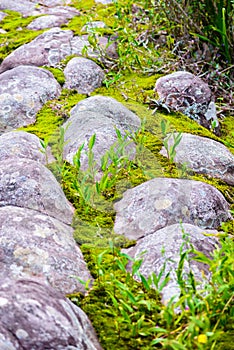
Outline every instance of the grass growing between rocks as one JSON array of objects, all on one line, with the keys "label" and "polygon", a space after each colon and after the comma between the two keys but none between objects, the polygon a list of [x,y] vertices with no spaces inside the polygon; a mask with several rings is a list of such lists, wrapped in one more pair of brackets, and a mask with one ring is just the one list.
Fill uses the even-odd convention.
[{"label": "grass growing between rocks", "polygon": [[[234,253],[233,240],[227,236],[220,239],[220,246],[213,252],[211,260],[195,250],[191,245],[187,248],[183,245],[181,247],[180,260],[176,271],[178,284],[180,288],[180,295],[176,300],[170,299],[166,305],[161,304],[161,294],[170,277],[164,274],[165,266],[157,277],[154,273],[147,279],[139,273],[143,257],[134,260],[114,246],[111,240],[109,249],[104,250],[87,248],[83,245],[82,250],[95,281],[92,287],[88,287],[88,281],[83,281],[87,289],[87,295],[83,297],[74,294],[69,296],[71,300],[83,309],[91,320],[97,332],[103,348],[107,350],[112,349],[180,349],[184,350],[193,349],[221,350],[234,348],[232,345],[234,313],[234,286],[233,281]],[[211,280],[206,279],[203,275],[203,284],[201,288],[190,270],[189,276],[183,277],[183,267],[185,262],[191,259],[191,252],[194,256],[193,259],[208,265],[212,274]],[[136,276],[141,282],[135,281]],[[127,268],[131,262],[131,269]],[[186,242],[186,233],[183,241]]]}]

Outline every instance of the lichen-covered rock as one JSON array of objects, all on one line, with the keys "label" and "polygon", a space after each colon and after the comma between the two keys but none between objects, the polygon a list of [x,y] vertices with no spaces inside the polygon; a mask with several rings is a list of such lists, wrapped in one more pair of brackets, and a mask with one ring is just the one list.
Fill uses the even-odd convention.
[{"label": "lichen-covered rock", "polygon": [[[198,173],[206,174],[212,177],[219,178],[226,182],[230,185],[234,185],[234,156],[224,145],[219,142],[207,138],[185,133],[183,133],[180,143],[176,146],[176,154],[173,160],[180,165],[185,164],[187,168],[192,170]],[[169,149],[174,143],[173,137],[171,135],[167,140]],[[164,146],[160,153],[165,156],[167,156],[167,152]]]},{"label": "lichen-covered rock", "polygon": [[116,233],[125,235],[128,239],[138,239],[146,236],[160,229],[170,225],[179,223],[180,221],[198,226],[202,228],[209,228],[213,229],[219,227],[221,223],[232,218],[229,212],[229,205],[221,193],[214,187],[208,184],[198,181],[181,179],[161,178],[155,178],[125,192],[122,199],[115,204],[116,214],[114,229]]},{"label": "lichen-covered rock", "polygon": [[0,74],[0,129],[4,129],[5,125],[7,127],[15,128],[28,125],[35,122],[37,113],[47,101],[55,98],[59,96],[62,89],[50,71],[41,68],[28,66],[19,66],[11,70]]},{"label": "lichen-covered rock", "polygon": [[[65,136],[64,157],[68,162],[73,163],[73,158],[80,146],[84,143],[85,145],[84,150],[88,150],[88,142],[92,135],[96,134],[96,141],[93,148],[95,159],[99,164],[101,158],[117,140],[116,128],[124,135],[126,130],[133,132],[139,128],[140,124],[140,120],[136,115],[114,99],[109,97],[99,96],[94,96],[81,101],[71,110],[71,116],[64,125],[65,131]],[[131,158],[135,152],[135,148],[133,143],[127,146],[126,148],[127,153]],[[81,159],[81,163],[86,169],[88,165],[88,159],[87,154],[83,151]]]},{"label": "lichen-covered rock", "polygon": [[107,27],[105,23],[102,21],[90,21],[92,22],[87,22],[83,27],[81,30],[83,32],[91,32],[96,29],[100,28],[104,28]]},{"label": "lichen-covered rock", "polygon": [[219,132],[218,121],[216,113],[216,109],[209,86],[200,78],[186,71],[177,71],[179,72],[172,73],[158,79],[156,83],[155,89],[163,103],[173,110],[182,112],[183,113],[203,126],[209,129],[212,127],[212,122],[216,123],[214,128],[217,134]]},{"label": "lichen-covered rock", "polygon": [[82,254],[79,248],[73,238],[73,229],[69,226],[56,219],[33,210],[29,209],[10,206],[0,207],[0,252],[1,257],[0,264],[0,277],[6,276],[17,279],[24,277],[43,276],[50,285],[64,294],[73,293],[78,291],[84,293],[85,291],[84,286],[73,276],[77,276],[85,281],[92,280],[91,276],[84,261]]},{"label": "lichen-covered rock", "polygon": [[39,30],[49,28],[58,27],[62,25],[63,24],[67,23],[67,21],[68,21],[66,17],[53,15],[48,15],[40,17],[39,17],[33,20],[27,27],[28,29],[35,30]]},{"label": "lichen-covered rock", "polygon": [[41,66],[46,65],[54,67],[62,60],[68,56],[72,54],[71,43],[70,43],[74,33],[70,30],[63,30],[57,27],[49,30],[40,35],[30,42],[21,46],[14,51],[8,56],[4,59],[0,67],[0,73],[13,68],[20,65],[26,65]]},{"label": "lichen-covered rock", "polygon": [[19,12],[25,16],[36,15],[39,13],[39,9],[36,4],[30,1],[26,0],[14,1],[16,0],[1,0],[0,3],[0,10],[9,10]]},{"label": "lichen-covered rock", "polygon": [[72,220],[74,210],[66,198],[60,186],[51,172],[43,165],[35,161],[22,158],[13,157],[0,162],[0,207],[11,205],[13,206],[32,209],[53,217],[65,223],[70,224]]},{"label": "lichen-covered rock", "polygon": [[39,139],[36,135],[32,134],[22,131],[14,131],[5,133],[0,136],[0,161],[13,157],[30,159],[43,163],[41,164],[45,164],[52,159],[52,155],[48,151],[46,156],[46,150],[42,146]]},{"label": "lichen-covered rock", "polygon": [[72,50],[72,54],[75,55],[82,56],[86,55],[88,57],[97,59],[104,63],[108,66],[109,65],[113,64],[113,62],[109,62],[109,58],[114,59],[118,58],[117,50],[117,46],[115,41],[105,37],[104,36],[100,37],[96,36],[96,47],[91,46],[90,44],[88,35],[83,35],[81,36],[74,36],[72,40],[71,39]]},{"label": "lichen-covered rock", "polygon": [[75,57],[70,60],[64,70],[64,74],[66,79],[64,87],[68,89],[76,90],[79,94],[88,94],[92,92],[97,88],[100,87],[105,76],[103,71],[96,63],[91,60],[85,58],[79,57]]},{"label": "lichen-covered rock", "polygon": [[1,279],[0,284],[0,348],[6,350],[46,350],[102,350],[90,321],[84,312],[78,307],[73,304],[60,293],[36,279],[22,279],[18,281],[13,281],[9,279]]},{"label": "lichen-covered rock", "polygon": [[[215,235],[219,232],[212,230],[206,230],[205,233],[209,234],[209,236],[205,235],[204,236],[204,230],[196,226],[184,223],[182,224],[175,224],[156,231],[153,233],[139,240],[135,246],[124,250],[124,251],[133,258],[143,258],[143,262],[139,270],[140,273],[147,278],[154,273],[158,276],[163,269],[166,261],[165,269],[162,276],[161,283],[170,271],[170,279],[166,286],[162,289],[162,300],[165,302],[174,296],[178,297],[180,294],[180,288],[178,284],[176,272],[180,259],[180,249],[183,244],[182,253],[190,249],[190,243],[197,251],[201,252],[211,259],[211,252],[218,246],[218,241]],[[208,279],[210,275],[208,265],[193,260],[191,254],[189,254],[189,261],[184,261],[183,277],[187,282],[190,270],[192,271],[196,280],[201,282],[204,280],[203,271]],[[130,263],[127,269],[130,269],[131,265]]]},{"label": "lichen-covered rock", "polygon": [[54,0],[40,1],[40,3],[36,0],[37,1],[19,0],[21,1],[9,0],[1,0],[0,5],[0,10],[8,10],[15,11],[21,13],[24,17],[33,16],[37,16],[41,14],[65,14],[71,18],[80,12],[74,8],[67,6],[58,6],[61,5],[65,5],[71,2],[70,0]]}]

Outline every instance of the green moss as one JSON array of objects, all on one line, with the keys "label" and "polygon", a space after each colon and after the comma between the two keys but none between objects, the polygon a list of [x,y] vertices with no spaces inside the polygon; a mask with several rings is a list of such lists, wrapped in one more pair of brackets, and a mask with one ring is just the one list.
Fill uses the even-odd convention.
[{"label": "green moss", "polygon": [[61,69],[57,68],[50,67],[44,66],[45,67],[41,67],[48,70],[53,74],[55,78],[61,86],[62,85],[65,83],[65,77],[63,71]]},{"label": "green moss", "polygon": [[221,125],[222,139],[224,143],[230,150],[234,155],[234,117],[232,116],[227,116],[221,121]]},{"label": "green moss", "polygon": [[1,28],[8,33],[0,34],[0,41],[4,44],[0,46],[0,62],[13,51],[24,44],[30,42],[36,37],[44,31],[33,31],[26,28],[29,23],[35,18],[31,17],[24,18],[20,13],[12,11],[6,11],[7,15],[1,22]]},{"label": "green moss", "polygon": [[19,129],[28,132],[32,133],[36,135],[43,140],[52,144],[55,144],[58,139],[59,135],[59,127],[66,121],[69,116],[69,113],[72,107],[76,105],[79,101],[83,99],[85,96],[77,93],[76,91],[64,89],[60,96],[57,100],[48,101],[37,114],[35,123]]}]

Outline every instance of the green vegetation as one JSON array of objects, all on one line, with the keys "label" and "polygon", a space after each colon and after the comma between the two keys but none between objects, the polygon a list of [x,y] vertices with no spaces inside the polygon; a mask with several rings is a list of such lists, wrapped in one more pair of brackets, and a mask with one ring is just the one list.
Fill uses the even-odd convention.
[{"label": "green vegetation", "polygon": [[[180,250],[180,258],[176,272],[177,276],[177,282],[180,288],[180,296],[164,305],[160,301],[160,296],[171,275],[165,273],[165,265],[157,277],[154,273],[146,279],[140,272],[143,257],[134,260],[114,246],[110,240],[110,248],[103,251],[97,250],[92,252],[84,245],[82,249],[95,280],[91,288],[88,287],[89,281],[82,281],[88,291],[86,298],[79,295],[70,295],[71,300],[81,307],[88,315],[98,333],[99,338],[104,349],[172,349],[178,350],[201,349],[232,349],[232,339],[234,332],[233,326],[234,316],[234,285],[233,281],[234,253],[233,240],[229,237],[220,238],[220,247],[215,250],[210,259],[195,250],[188,240],[186,233],[184,233],[184,241]],[[188,279],[183,277],[183,269],[185,262],[191,259],[191,253],[194,260],[207,264],[212,272],[211,281],[204,276],[202,285],[195,281],[193,273],[190,271]],[[142,282],[137,282],[135,278]]]},{"label": "green vegetation", "polygon": [[[234,153],[234,127],[231,102],[232,78],[231,73],[233,38],[231,19],[233,14],[233,1],[195,1],[175,0],[165,1],[139,0],[117,0],[107,6],[90,1],[74,0],[73,5],[82,12],[61,28],[70,28],[77,35],[81,35],[81,29],[87,22],[101,20],[106,23],[107,28],[98,28],[88,32],[90,44],[97,48],[98,39],[104,35],[110,39],[113,35],[117,42],[118,59],[110,58],[104,51],[99,52],[110,63],[98,62],[107,73],[103,86],[91,93],[114,97],[142,119],[142,126],[135,134],[123,136],[116,130],[118,142],[101,158],[99,165],[94,158],[95,133],[90,139],[87,150],[81,145],[72,165],[63,160],[64,130],[61,126],[68,119],[71,108],[86,96],[64,89],[57,100],[50,101],[38,112],[35,124],[27,126],[24,130],[41,137],[44,153],[50,145],[56,162],[48,165],[59,181],[68,199],[76,209],[73,223],[75,240],[80,246],[95,281],[90,289],[87,281],[82,281],[87,289],[87,296],[69,295],[70,299],[84,310],[92,321],[104,349],[176,349],[233,350],[234,292],[234,250],[233,241],[234,221],[223,224],[224,237],[220,237],[220,245],[210,259],[195,251],[191,245],[186,251],[182,245],[177,275],[181,293],[178,299],[163,305],[161,301],[161,293],[170,276],[153,275],[147,279],[140,274],[140,267],[144,257],[134,260],[120,250],[136,243],[112,232],[115,218],[114,204],[122,195],[124,191],[155,177],[182,177],[207,182],[220,190],[234,210],[234,189],[221,181],[204,175],[195,174],[187,169],[179,168],[173,162],[181,133],[186,132],[215,139],[223,143]],[[162,75],[181,69],[187,70],[199,75],[213,87],[218,103],[218,111],[221,118],[221,138],[180,113],[175,113],[159,108],[153,114],[157,97],[154,88],[156,80]],[[24,18],[18,13],[6,11],[8,15],[1,23],[7,34],[1,34],[0,61],[21,45],[30,41],[42,32],[27,31],[27,26],[33,18]],[[181,272],[186,261],[192,258],[209,265],[212,276],[200,288],[191,271],[188,280],[183,279]],[[59,68],[43,67],[50,70],[61,85],[65,82],[62,70],[71,57],[60,63]],[[136,154],[130,160],[126,152],[130,142],[136,144]],[[80,158],[84,152],[88,160],[88,168],[81,169]],[[167,142],[167,134],[174,134],[174,146],[169,148]],[[158,153],[163,145],[167,148],[168,159]]]}]

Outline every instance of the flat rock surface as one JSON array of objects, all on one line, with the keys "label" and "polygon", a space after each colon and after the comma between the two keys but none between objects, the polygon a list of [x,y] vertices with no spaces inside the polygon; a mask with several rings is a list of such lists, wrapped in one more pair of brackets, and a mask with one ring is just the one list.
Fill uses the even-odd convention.
[{"label": "flat rock surface", "polygon": [[71,223],[73,215],[73,209],[72,207],[66,198],[59,184],[51,172],[43,165],[35,161],[21,158],[10,158],[0,162],[0,207],[11,205],[13,206],[32,209],[55,218],[67,224]]},{"label": "flat rock surface", "polygon": [[55,98],[59,96],[61,92],[61,88],[60,86],[52,74],[47,70],[40,68],[28,66],[19,66],[11,70],[0,74],[0,131],[7,127],[15,128],[34,123],[36,118],[37,113],[47,101]]},{"label": "flat rock surface", "polygon": [[0,136],[0,161],[13,157],[31,159],[40,162],[44,165],[46,162],[46,157],[43,149],[41,145],[40,140],[36,135],[32,134],[22,131],[14,131],[5,133]]},{"label": "flat rock surface", "polygon": [[217,122],[216,129],[218,133],[218,122],[215,105],[212,99],[212,94],[208,85],[200,78],[191,73],[184,71],[179,71],[174,73],[166,75],[158,79],[155,86],[155,89],[163,103],[173,110],[181,112],[193,119],[203,126],[210,129],[213,121]]},{"label": "flat rock surface", "polygon": [[[65,136],[64,157],[68,162],[73,163],[73,158],[80,146],[84,143],[85,145],[84,150],[87,150],[88,141],[89,141],[92,135],[96,134],[96,141],[93,149],[95,160],[99,163],[102,155],[104,155],[117,140],[116,128],[124,135],[126,130],[133,132],[137,130],[140,125],[140,120],[137,115],[129,110],[113,98],[102,96],[94,96],[79,102],[71,111],[71,116],[64,125],[65,131]],[[87,168],[88,158],[84,151],[80,162]],[[130,157],[134,154],[135,149],[132,143],[126,150]]]},{"label": "flat rock surface", "polygon": [[[144,259],[139,271],[146,279],[154,273],[158,276],[163,268],[166,260],[166,266],[160,284],[162,283],[167,273],[170,272],[170,280],[162,292],[162,299],[164,302],[168,301],[171,297],[175,296],[179,297],[180,293],[180,289],[177,280],[176,272],[180,258],[180,249],[183,243],[182,253],[190,249],[190,242],[196,250],[211,258],[211,253],[218,246],[218,241],[215,236],[217,231],[206,230],[205,232],[211,236],[204,235],[204,230],[190,224],[185,223],[181,224],[175,224],[156,231],[153,233],[139,240],[138,239],[136,246],[123,250],[133,258]],[[191,259],[191,254],[189,254],[190,260],[185,262],[183,272],[184,279],[187,280],[191,269],[197,281],[201,282],[204,278],[202,272],[209,278],[209,266],[195,261]],[[130,269],[130,264],[127,268]]]},{"label": "flat rock surface", "polygon": [[222,222],[232,219],[229,213],[229,205],[221,193],[214,187],[203,182],[190,180],[165,178],[155,178],[125,192],[122,199],[115,204],[116,214],[114,229],[116,233],[125,235],[128,239],[138,239],[148,235],[160,229],[173,224],[179,223],[180,221],[198,226],[205,229],[206,228],[214,229],[220,226]]},{"label": "flat rock surface", "polygon": [[77,276],[86,281],[92,279],[85,263],[81,252],[73,238],[73,229],[69,226],[51,217],[29,209],[10,206],[0,207],[0,253],[1,257],[0,264],[0,277],[7,276],[16,279],[24,277],[34,277],[32,276],[44,277],[50,285],[64,294],[73,293],[78,291],[84,293],[84,286],[71,276]]},{"label": "flat rock surface", "polygon": [[0,279],[0,348],[6,350],[46,350],[44,349],[53,350],[100,350],[102,349],[98,341],[94,330],[86,314],[79,308],[73,304],[60,293],[44,283],[34,279],[22,279],[18,281],[14,281],[9,279]]},{"label": "flat rock surface", "polygon": [[[182,133],[182,138],[180,142],[176,148],[176,154],[174,160],[177,163],[181,165],[186,164],[187,168],[192,170],[198,173],[203,173],[215,178],[219,178],[226,182],[230,185],[234,185],[234,155],[221,143],[208,138],[198,136],[190,134]],[[174,143],[173,136],[168,137],[168,148],[172,147]],[[160,153],[165,156],[167,156],[167,152],[164,146]]]},{"label": "flat rock surface", "polygon": [[84,94],[89,94],[102,85],[102,82],[105,76],[103,70],[96,63],[91,60],[85,58],[79,57],[75,57],[70,60],[64,70],[65,80],[66,78],[64,88],[75,90],[79,93]]}]

